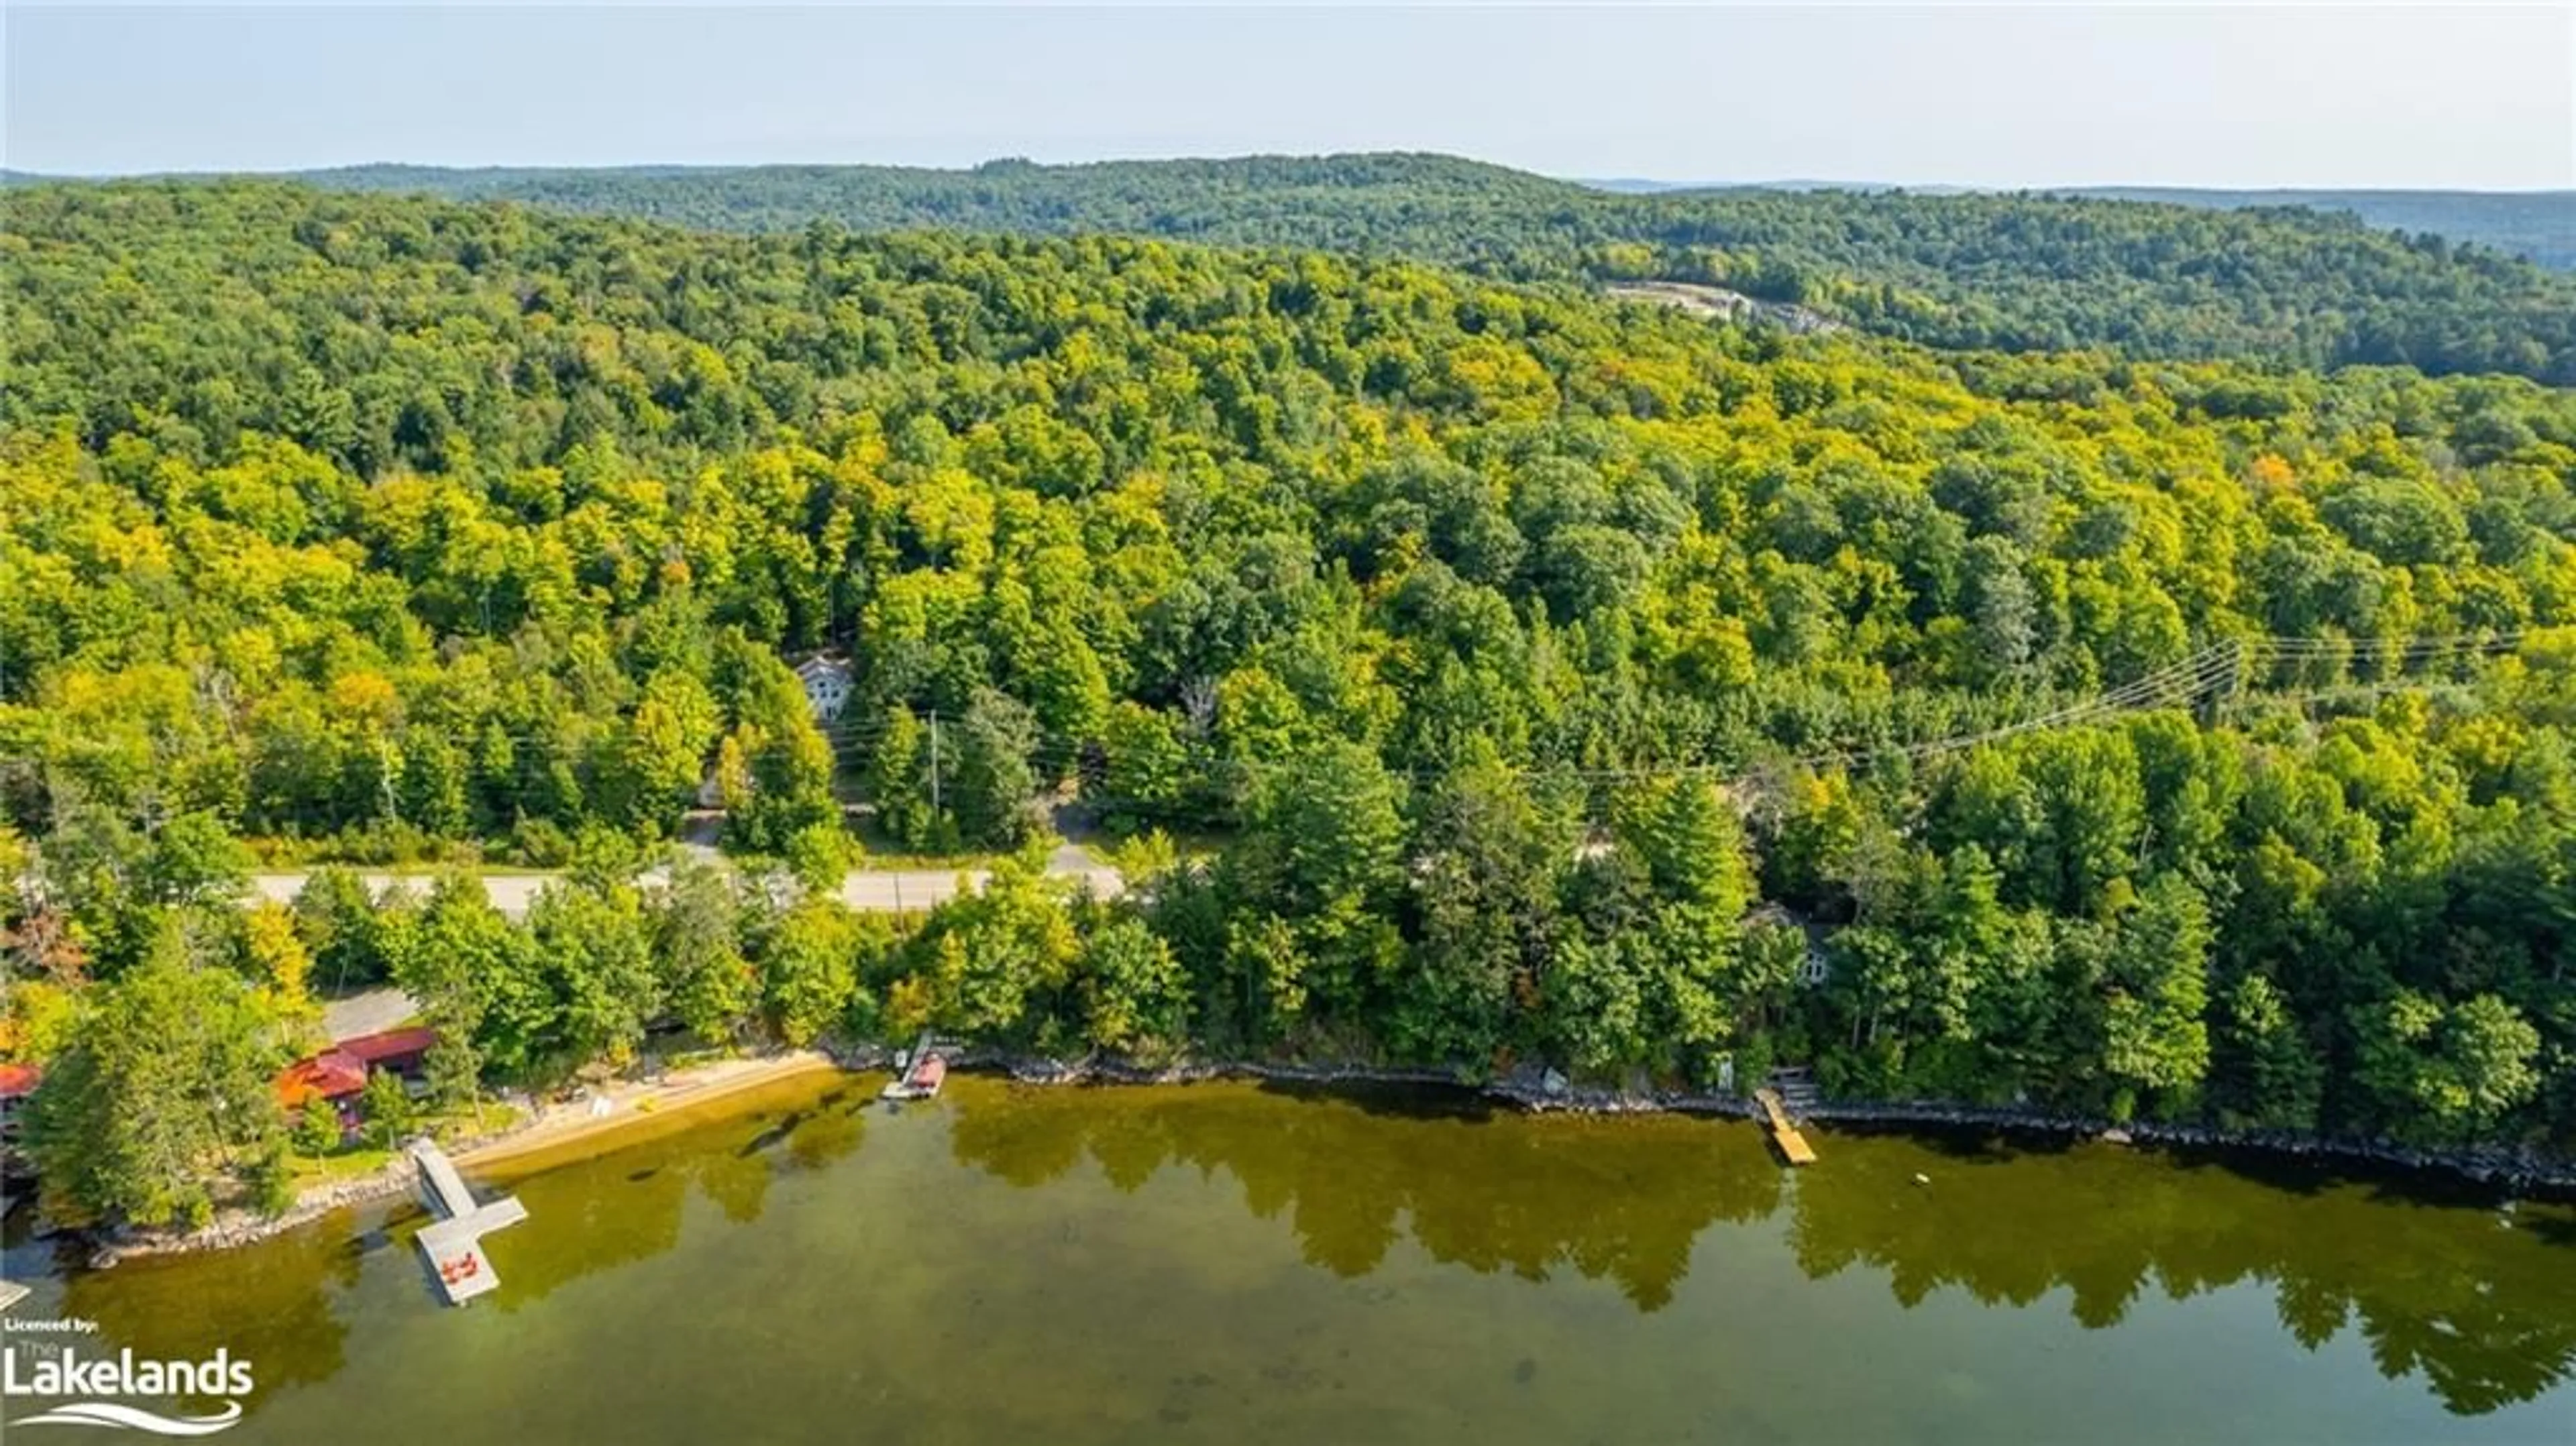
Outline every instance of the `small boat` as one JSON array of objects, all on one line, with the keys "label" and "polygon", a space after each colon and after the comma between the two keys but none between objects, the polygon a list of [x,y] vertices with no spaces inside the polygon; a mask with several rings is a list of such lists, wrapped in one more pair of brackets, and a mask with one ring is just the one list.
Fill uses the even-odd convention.
[{"label": "small boat", "polygon": [[944,1058],[935,1052],[923,1051],[913,1061],[906,1071],[883,1088],[880,1098],[896,1101],[928,1099],[937,1095],[944,1080],[947,1066]]}]

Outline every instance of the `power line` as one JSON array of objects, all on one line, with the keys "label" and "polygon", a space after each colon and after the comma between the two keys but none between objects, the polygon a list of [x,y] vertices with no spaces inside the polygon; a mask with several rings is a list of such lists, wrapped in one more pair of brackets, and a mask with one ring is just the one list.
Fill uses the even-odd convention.
[{"label": "power line", "polygon": [[[2322,689],[2293,694],[2252,682],[2251,674],[2371,661],[2394,670],[2416,670],[2514,651],[2525,641],[2520,629],[2487,634],[2337,638],[2262,635],[2222,640],[2136,678],[2021,719],[1914,742],[1856,743],[1753,765],[1724,762],[1576,766],[1544,762],[1512,768],[1515,774],[1545,773],[1584,781],[1610,782],[1679,776],[1740,777],[1749,766],[1824,768],[1890,758],[1921,759],[1983,746],[2017,736],[2155,708],[2187,707],[2215,697],[2257,692],[2289,701],[2320,696]],[[600,751],[637,735],[631,717],[566,731],[494,733],[489,727],[407,721],[397,728],[398,739],[422,734],[465,745],[471,772],[483,772],[480,751],[497,742],[511,746],[510,775],[524,788],[542,771],[592,761]],[[826,719],[815,730],[835,752],[868,751],[897,728],[896,708],[870,716]],[[1199,783],[1241,783],[1277,765],[1201,754],[1186,765]],[[1041,728],[1035,733],[1036,753],[1069,762],[1100,742],[1097,737]],[[937,809],[943,718],[936,708],[910,716],[929,734],[929,780]],[[1445,770],[1436,765],[1418,764],[1390,771],[1415,780],[1439,777]],[[379,751],[378,760],[390,806],[391,762]],[[2384,691],[2405,685],[2385,679],[2375,685]]]}]

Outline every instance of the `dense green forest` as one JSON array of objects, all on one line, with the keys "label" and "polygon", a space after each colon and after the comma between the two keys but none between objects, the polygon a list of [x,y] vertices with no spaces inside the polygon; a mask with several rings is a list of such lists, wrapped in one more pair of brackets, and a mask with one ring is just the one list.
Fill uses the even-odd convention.
[{"label": "dense green forest", "polygon": [[[20,188],[0,236],[9,346],[0,397],[0,873],[13,983],[0,1046],[48,1066],[29,1137],[67,1211],[166,1219],[203,1210],[207,1161],[274,1182],[278,1123],[245,1102],[310,1029],[309,980],[398,979],[448,1031],[435,1071],[446,1093],[627,1057],[664,1022],[710,1038],[900,1037],[923,1024],[1028,1050],[1386,1059],[1706,1083],[1812,1060],[1828,1089],[2458,1144],[2576,1140],[2576,999],[2565,964],[2576,886],[2576,394],[2515,378],[1923,350],[1864,335],[1795,338],[1401,261],[1102,238],[693,234],[635,221],[254,183]],[[837,798],[854,795],[906,846],[1012,849],[1040,832],[1030,799],[1071,796],[1147,840],[1123,900],[1068,904],[1025,862],[980,895],[903,925],[704,867],[646,887],[632,873],[712,770],[743,867],[835,876],[851,853]],[[249,852],[415,859],[467,845],[571,871],[524,922],[503,919],[464,874],[384,911],[326,872],[294,910],[236,906]],[[853,658],[860,701],[819,728],[783,658],[828,645]],[[923,725],[946,720],[935,793]]]},{"label": "dense green forest", "polygon": [[881,167],[771,167],[740,169],[493,170],[369,167],[309,174],[317,185],[527,202],[711,228],[788,231],[825,219],[865,232],[927,227],[1042,234],[1103,233],[1404,256],[1513,279],[1683,280],[1809,306],[1877,333],[1949,348],[2103,349],[2134,357],[2267,359],[2304,365],[2407,364],[2434,373],[2499,371],[2576,384],[2576,278],[2439,235],[2374,231],[2351,215],[2295,209],[2229,211],[2074,197],[1739,190],[1618,194],[1446,156],[1375,154],[1043,166],[999,161],[964,172]]}]

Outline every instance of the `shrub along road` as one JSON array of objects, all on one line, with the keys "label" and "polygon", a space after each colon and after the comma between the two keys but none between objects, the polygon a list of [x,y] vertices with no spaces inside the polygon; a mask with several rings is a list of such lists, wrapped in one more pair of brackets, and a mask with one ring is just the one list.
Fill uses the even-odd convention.
[{"label": "shrub along road", "polygon": [[[853,870],[844,877],[838,895],[852,910],[881,913],[922,913],[956,896],[966,888],[980,890],[990,878],[988,869],[924,870]],[[1124,880],[1116,869],[1100,862],[1076,845],[1059,848],[1049,862],[1048,876],[1088,887],[1098,897],[1113,898],[1124,892]],[[482,880],[492,906],[510,919],[523,919],[532,901],[561,874],[551,872],[486,875]],[[291,905],[310,875],[302,870],[256,873],[250,878],[254,897]],[[380,894],[399,882],[426,890],[432,876],[363,871],[358,875],[372,893]],[[648,884],[659,880],[664,873],[658,868],[640,876]]]}]

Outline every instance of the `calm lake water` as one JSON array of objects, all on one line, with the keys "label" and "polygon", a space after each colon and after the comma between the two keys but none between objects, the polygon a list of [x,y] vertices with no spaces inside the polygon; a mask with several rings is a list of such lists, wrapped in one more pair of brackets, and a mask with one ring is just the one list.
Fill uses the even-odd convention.
[{"label": "calm lake water", "polygon": [[[524,1162],[504,1178],[533,1216],[488,1242],[503,1288],[468,1310],[434,1307],[408,1239],[419,1222],[350,1212],[250,1249],[63,1274],[44,1244],[17,1240],[6,1273],[37,1287],[14,1316],[94,1319],[106,1348],[194,1358],[223,1345],[257,1371],[247,1420],[218,1439],[236,1443],[1223,1442],[2576,1442],[2576,1209],[2438,1195],[2255,1160],[1820,1130],[1821,1165],[1791,1176],[1748,1124],[1688,1119],[1533,1119],[1408,1096],[1297,1094],[1235,1083],[1164,1089],[1026,1089],[965,1077],[938,1102],[888,1112],[865,1080],[786,1083],[593,1160]],[[95,1428],[21,1427],[11,1441],[94,1440]]]}]

